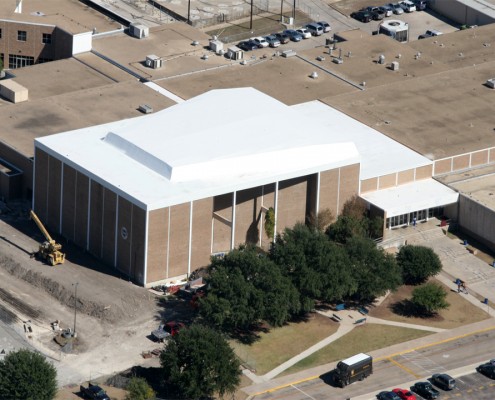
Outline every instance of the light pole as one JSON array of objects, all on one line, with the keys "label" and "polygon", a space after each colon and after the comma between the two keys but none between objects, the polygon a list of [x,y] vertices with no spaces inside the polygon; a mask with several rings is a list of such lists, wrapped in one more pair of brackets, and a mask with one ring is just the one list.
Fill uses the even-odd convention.
[{"label": "light pole", "polygon": [[79,283],[77,282],[75,283],[73,283],[72,286],[74,286],[75,290],[74,301],[74,321],[73,336],[74,338],[77,337],[76,330],[76,326],[77,308],[77,288]]}]

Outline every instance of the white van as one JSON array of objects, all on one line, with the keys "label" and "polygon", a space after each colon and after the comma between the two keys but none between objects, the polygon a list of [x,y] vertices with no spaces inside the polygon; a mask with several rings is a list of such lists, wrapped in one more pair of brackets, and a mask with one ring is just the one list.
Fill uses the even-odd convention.
[{"label": "white van", "polygon": [[324,30],[322,26],[316,23],[309,23],[311,24],[307,24],[305,28],[313,35],[311,36],[319,36],[323,34]]}]

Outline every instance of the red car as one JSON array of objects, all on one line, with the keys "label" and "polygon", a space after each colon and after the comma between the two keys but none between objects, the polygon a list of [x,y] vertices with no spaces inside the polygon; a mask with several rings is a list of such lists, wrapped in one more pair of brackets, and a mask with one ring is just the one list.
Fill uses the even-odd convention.
[{"label": "red car", "polygon": [[403,400],[417,400],[416,396],[410,391],[406,389],[395,388],[395,389],[391,390],[395,393]]}]

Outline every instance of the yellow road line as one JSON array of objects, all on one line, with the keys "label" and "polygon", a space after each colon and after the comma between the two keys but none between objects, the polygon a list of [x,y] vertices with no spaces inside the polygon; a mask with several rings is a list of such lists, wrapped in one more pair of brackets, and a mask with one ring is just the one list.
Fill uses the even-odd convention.
[{"label": "yellow road line", "polygon": [[419,379],[421,376],[415,373],[410,369],[406,367],[398,362],[389,357],[387,360],[394,364],[408,373],[412,375],[417,379]]},{"label": "yellow road line", "polygon": [[[420,346],[410,349],[399,352],[386,356],[374,359],[375,362],[390,359],[399,355],[410,353],[410,352],[435,346],[441,344],[447,343],[455,340],[474,335],[490,331],[495,330],[495,326],[490,327],[486,328],[480,330],[460,335],[454,337],[431,343]],[[318,379],[320,375],[315,375],[296,381],[288,383],[269,389],[264,390],[251,395],[250,396],[251,398],[265,393],[269,393],[277,391],[290,386],[313,380]]]}]

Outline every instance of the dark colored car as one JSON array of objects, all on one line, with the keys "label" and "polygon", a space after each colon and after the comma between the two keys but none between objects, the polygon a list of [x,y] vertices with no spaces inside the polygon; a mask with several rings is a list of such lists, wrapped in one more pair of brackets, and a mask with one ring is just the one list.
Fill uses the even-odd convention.
[{"label": "dark colored car", "polygon": [[354,12],[351,15],[352,19],[353,18],[364,23],[366,23],[370,22],[373,18],[372,14],[369,12],[365,10],[358,10],[360,11]]},{"label": "dark colored car", "polygon": [[491,363],[487,363],[481,365],[476,368],[476,371],[492,379],[495,379],[495,364]]},{"label": "dark colored car", "polygon": [[303,38],[301,34],[295,30],[292,29],[288,29],[283,32],[284,33],[289,37],[291,41],[298,42],[302,40]]},{"label": "dark colored car", "polygon": [[370,12],[374,20],[382,20],[386,16],[385,12],[378,7],[376,7],[370,6],[363,10]]},{"label": "dark colored car", "polygon": [[281,44],[285,44],[289,42],[290,40],[289,36],[283,32],[279,33],[272,34],[280,41]]},{"label": "dark colored car", "polygon": [[382,391],[376,396],[377,398],[377,400],[401,400],[399,396],[395,393],[390,391]]},{"label": "dark colored car", "polygon": [[429,382],[417,382],[411,387],[411,391],[415,392],[421,396],[425,399],[429,400],[433,400],[438,398],[440,394]]},{"label": "dark colored car", "polygon": [[450,376],[446,374],[433,374],[431,378],[431,383],[432,383],[436,386],[444,390],[451,390],[455,388],[456,384],[455,379]]},{"label": "dark colored car", "polygon": [[427,4],[426,0],[413,0],[414,5],[415,4],[417,12],[418,11],[423,11],[427,8]]},{"label": "dark colored car", "polygon": [[246,40],[248,41],[242,41],[238,43],[238,45],[236,46],[245,51],[249,51],[254,50],[259,48],[259,46],[254,42],[250,40]]}]

